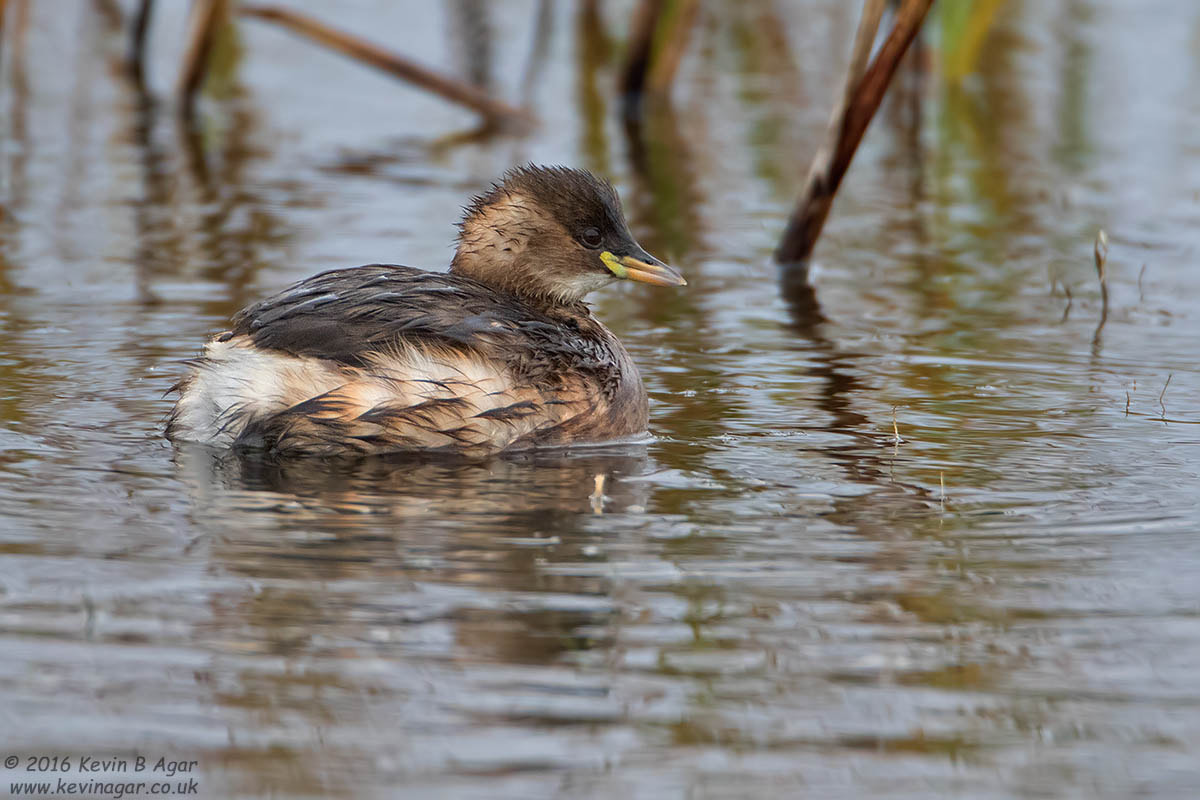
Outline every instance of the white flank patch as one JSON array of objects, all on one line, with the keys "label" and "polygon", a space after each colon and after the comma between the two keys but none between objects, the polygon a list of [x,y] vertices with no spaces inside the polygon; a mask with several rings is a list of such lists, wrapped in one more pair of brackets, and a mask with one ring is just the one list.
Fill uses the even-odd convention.
[{"label": "white flank patch", "polygon": [[398,418],[393,431],[432,448],[460,442],[438,431],[460,431],[469,423],[474,444],[502,447],[538,427],[578,412],[560,406],[542,407],[540,413],[508,421],[475,417],[482,412],[506,407],[523,399],[541,400],[535,389],[518,390],[502,366],[460,354],[404,348],[374,355],[369,368],[340,367],[328,361],[255,349],[243,336],[227,342],[211,341],[178,402],[171,434],[176,438],[229,447],[250,423],[327,393],[347,404],[338,414],[351,421],[370,410],[389,407],[401,410],[432,400],[456,397],[466,401],[466,407],[423,416],[421,427],[408,425]]},{"label": "white flank patch", "polygon": [[277,412],[347,384],[348,377],[325,361],[259,350],[235,338],[227,342],[211,341],[206,345],[204,359],[195,369],[176,406],[174,432],[177,438],[225,446],[231,445],[250,420]]}]

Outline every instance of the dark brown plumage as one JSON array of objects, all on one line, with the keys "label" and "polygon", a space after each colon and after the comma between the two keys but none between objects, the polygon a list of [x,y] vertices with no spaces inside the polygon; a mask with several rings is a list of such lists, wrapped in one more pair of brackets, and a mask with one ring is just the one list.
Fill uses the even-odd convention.
[{"label": "dark brown plumage", "polygon": [[584,294],[620,277],[671,286],[684,283],[678,273],[644,253],[629,234],[613,187],[582,170],[530,166],[516,169],[467,207],[450,274],[429,273],[403,266],[377,265],[324,272],[236,314],[231,329],[213,338],[178,388],[180,395],[166,429],[169,438],[301,454],[371,453],[404,450],[435,450],[479,454],[510,448],[622,437],[645,430],[648,402],[637,369],[617,339],[580,302]]}]

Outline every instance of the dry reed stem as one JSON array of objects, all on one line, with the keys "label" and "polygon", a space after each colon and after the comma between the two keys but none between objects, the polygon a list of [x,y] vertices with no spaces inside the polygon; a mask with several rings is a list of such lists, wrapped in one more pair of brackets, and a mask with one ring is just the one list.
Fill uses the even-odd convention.
[{"label": "dry reed stem", "polygon": [[1160,394],[1159,399],[1162,419],[1165,421],[1165,417],[1166,413],[1164,400],[1165,394],[1173,376],[1173,373],[1169,373],[1168,377]]},{"label": "dry reed stem", "polygon": [[330,27],[310,17],[281,7],[246,5],[237,9],[241,15],[274,22],[302,36],[383,71],[391,75],[477,112],[491,122],[522,128],[533,122],[533,117],[526,111],[494,98],[474,86],[434,71],[411,60],[371,43]]},{"label": "dry reed stem", "polygon": [[1108,238],[1105,230],[1099,229],[1094,245],[1094,258],[1101,289],[1102,303],[1102,320],[1106,318],[1108,313],[1109,299],[1106,271],[1106,264],[1108,252]]},{"label": "dry reed stem", "polygon": [[[846,131],[847,114],[869,63],[871,51],[885,7],[885,0],[866,0],[856,33],[842,91],[832,113],[825,140],[818,150],[810,167],[802,200],[798,205],[796,214],[800,213],[802,208],[807,220],[802,229],[807,231],[815,224],[804,257],[790,260],[805,260],[809,255],[831,206],[841,176],[835,176],[834,160]],[[785,234],[781,251],[787,245],[795,213]],[[777,260],[785,260],[777,254]]]},{"label": "dry reed stem", "polygon": [[130,48],[127,59],[129,70],[139,84],[144,82],[144,62],[146,38],[153,7],[153,0],[140,0],[131,30]]},{"label": "dry reed stem", "polygon": [[651,62],[654,37],[665,6],[665,0],[639,0],[633,10],[630,25],[630,36],[620,74],[618,86],[621,94],[626,118],[634,117],[640,104],[640,98],[644,90]]},{"label": "dry reed stem", "polygon": [[218,23],[227,11],[227,0],[193,0],[188,26],[187,41],[181,70],[176,90],[181,102],[181,112],[189,118],[194,110],[195,97],[207,73],[208,63]]},{"label": "dry reed stem", "polygon": [[[855,49],[848,72],[843,101],[835,111],[831,124],[829,137],[815,158],[804,189],[774,256],[779,263],[794,264],[808,261],[830,210],[834,197],[871,120],[881,103],[887,87],[901,60],[920,28],[933,0],[903,0],[895,13],[892,30],[865,71],[861,66],[873,40],[882,4],[879,0],[867,0],[856,38]],[[861,78],[856,79],[856,70],[861,70]]]},{"label": "dry reed stem", "polygon": [[661,95],[668,93],[688,44],[691,31],[698,16],[699,8],[699,0],[677,0],[678,8],[671,18],[669,26],[660,39],[657,51],[653,53],[646,84],[650,92]]},{"label": "dry reed stem", "polygon": [[[831,122],[841,118],[852,102],[855,93],[869,64],[871,52],[885,7],[885,0],[865,0],[863,12],[857,29],[841,97],[838,106],[835,110]],[[837,132],[831,124],[831,132]],[[836,137],[832,143],[836,144]]]}]

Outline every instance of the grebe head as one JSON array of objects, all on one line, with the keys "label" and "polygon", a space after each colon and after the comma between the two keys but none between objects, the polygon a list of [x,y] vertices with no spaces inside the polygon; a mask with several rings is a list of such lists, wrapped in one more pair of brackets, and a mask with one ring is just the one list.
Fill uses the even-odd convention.
[{"label": "grebe head", "polygon": [[609,183],[584,170],[529,165],[513,169],[466,208],[451,271],[519,296],[554,302],[571,303],[619,278],[666,286],[687,285],[679,272],[645,252],[635,241],[625,221],[616,192]]}]

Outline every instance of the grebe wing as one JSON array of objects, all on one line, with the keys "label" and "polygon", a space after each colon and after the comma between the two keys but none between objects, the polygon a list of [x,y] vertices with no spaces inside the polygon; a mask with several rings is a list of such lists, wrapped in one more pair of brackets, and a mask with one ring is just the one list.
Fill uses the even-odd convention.
[{"label": "grebe wing", "polygon": [[363,366],[374,354],[401,346],[422,345],[459,350],[503,353],[510,357],[536,343],[557,326],[532,309],[499,295],[487,286],[466,278],[393,265],[373,265],[329,271],[313,276],[239,312],[225,338],[247,337],[259,348],[324,359],[349,366]]}]

